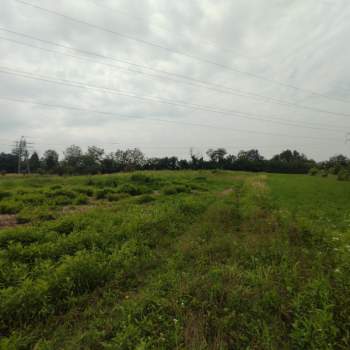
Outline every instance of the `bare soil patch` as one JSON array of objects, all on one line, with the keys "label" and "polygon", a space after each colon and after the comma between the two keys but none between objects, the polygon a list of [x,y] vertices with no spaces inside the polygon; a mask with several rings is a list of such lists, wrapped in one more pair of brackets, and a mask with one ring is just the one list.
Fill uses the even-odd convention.
[{"label": "bare soil patch", "polygon": [[0,215],[0,229],[4,228],[17,226],[16,216],[14,215]]}]

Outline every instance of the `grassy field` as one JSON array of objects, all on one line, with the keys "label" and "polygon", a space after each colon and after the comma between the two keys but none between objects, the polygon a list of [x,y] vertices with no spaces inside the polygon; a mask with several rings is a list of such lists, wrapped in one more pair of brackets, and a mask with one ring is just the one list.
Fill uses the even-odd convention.
[{"label": "grassy field", "polygon": [[5,176],[0,178],[0,349],[191,349],[195,350],[214,349],[350,349],[350,182],[338,182],[334,179],[297,175],[257,174],[217,171],[152,172],[88,177],[17,177]]}]

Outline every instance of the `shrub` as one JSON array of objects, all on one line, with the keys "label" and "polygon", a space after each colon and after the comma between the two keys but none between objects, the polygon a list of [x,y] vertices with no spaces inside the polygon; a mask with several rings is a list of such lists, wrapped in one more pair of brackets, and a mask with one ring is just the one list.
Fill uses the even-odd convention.
[{"label": "shrub", "polygon": [[314,167],[309,170],[309,175],[313,176],[317,175],[319,170],[316,168]]},{"label": "shrub", "polygon": [[338,174],[337,173],[337,169],[334,167],[332,167],[328,169],[328,173],[334,175]]},{"label": "shrub", "polygon": [[348,181],[350,179],[350,175],[349,171],[345,169],[341,169],[338,173],[337,175],[337,179],[340,181]]},{"label": "shrub", "polygon": [[321,171],[320,172],[320,176],[323,177],[328,177],[328,171],[327,170],[323,170]]}]

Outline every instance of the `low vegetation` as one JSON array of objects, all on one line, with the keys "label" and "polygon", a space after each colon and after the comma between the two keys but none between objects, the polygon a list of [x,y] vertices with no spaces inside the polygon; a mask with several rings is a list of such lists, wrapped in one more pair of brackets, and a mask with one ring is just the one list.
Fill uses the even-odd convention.
[{"label": "low vegetation", "polygon": [[162,171],[74,177],[37,176],[5,176],[0,178],[0,349],[278,349],[350,349],[350,240],[349,213],[350,183],[337,181],[334,177],[295,175],[260,174],[220,171]]}]

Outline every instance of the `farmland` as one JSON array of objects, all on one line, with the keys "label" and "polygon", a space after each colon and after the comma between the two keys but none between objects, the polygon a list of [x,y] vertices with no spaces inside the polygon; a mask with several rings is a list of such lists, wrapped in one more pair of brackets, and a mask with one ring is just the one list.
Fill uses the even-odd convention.
[{"label": "farmland", "polygon": [[297,175],[261,174],[215,171],[142,172],[107,175],[67,177],[43,176],[2,176],[0,183],[0,349],[292,349],[349,349],[350,342],[350,183],[328,178]]}]

